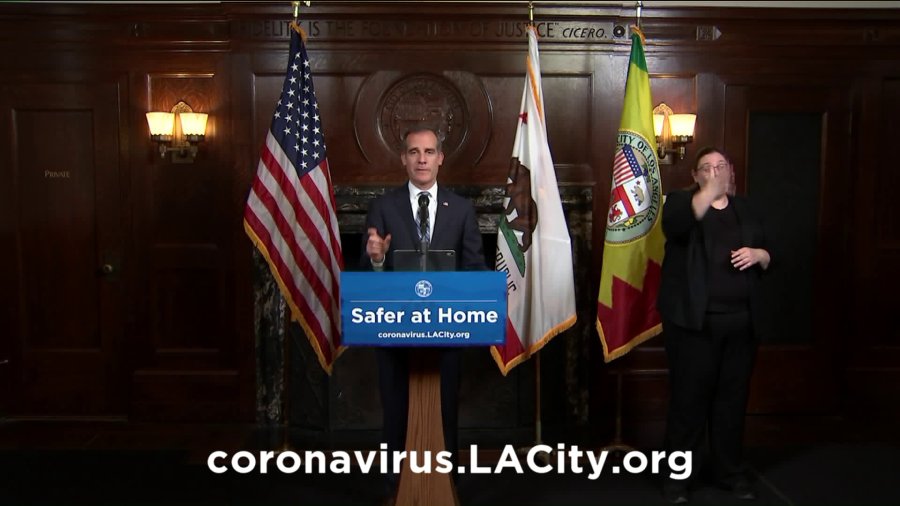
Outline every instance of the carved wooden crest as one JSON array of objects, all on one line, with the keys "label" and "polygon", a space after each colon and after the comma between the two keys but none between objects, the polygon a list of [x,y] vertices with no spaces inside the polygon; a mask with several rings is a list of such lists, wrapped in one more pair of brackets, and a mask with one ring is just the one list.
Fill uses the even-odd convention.
[{"label": "carved wooden crest", "polygon": [[396,172],[394,168],[398,166],[403,134],[410,126],[424,124],[433,128],[443,136],[444,165],[446,169],[442,173],[442,181],[452,182],[456,174],[462,174],[476,166],[484,153],[491,135],[491,109],[486,91],[479,78],[471,72],[448,70],[437,73],[406,73],[394,70],[382,70],[369,75],[359,89],[354,108],[354,132],[363,157],[372,169],[395,177],[403,172]]},{"label": "carved wooden crest", "polygon": [[383,98],[377,122],[378,129],[383,141],[392,152],[399,152],[402,147],[402,136],[408,128],[419,125],[429,126],[437,131],[443,139],[443,149],[445,153],[454,153],[462,142],[469,122],[464,100],[454,85],[442,77],[430,74],[419,74],[403,78],[388,89]]}]

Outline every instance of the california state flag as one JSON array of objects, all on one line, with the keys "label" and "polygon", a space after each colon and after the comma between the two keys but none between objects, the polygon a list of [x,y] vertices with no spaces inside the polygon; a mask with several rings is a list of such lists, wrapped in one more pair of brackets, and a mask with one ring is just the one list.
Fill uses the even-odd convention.
[{"label": "california state flag", "polygon": [[625,90],[624,102],[613,163],[609,211],[606,218],[606,232],[598,297],[596,326],[602,343],[606,363],[627,353],[636,346],[661,332],[661,320],[656,308],[656,299],[659,287],[665,239],[661,228],[662,192],[653,122],[649,75],[643,48],[643,34],[632,26],[632,46]]},{"label": "california state flag", "polygon": [[508,316],[505,345],[492,347],[491,352],[503,375],[539,350],[553,337],[573,325],[576,319],[571,243],[564,217],[553,164],[547,139],[542,93],[537,37],[534,27],[529,27],[527,32],[529,47],[526,78],[504,201],[504,215],[499,224],[496,270],[505,272],[507,279]]}]

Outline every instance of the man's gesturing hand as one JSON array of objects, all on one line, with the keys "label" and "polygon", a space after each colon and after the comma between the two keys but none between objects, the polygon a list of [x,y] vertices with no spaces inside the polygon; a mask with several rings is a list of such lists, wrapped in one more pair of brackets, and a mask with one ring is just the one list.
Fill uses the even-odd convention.
[{"label": "man's gesturing hand", "polygon": [[384,262],[386,253],[389,249],[391,238],[391,234],[387,234],[385,237],[381,237],[375,227],[370,227],[368,230],[368,240],[366,246],[366,251],[368,255],[373,263],[380,263]]}]

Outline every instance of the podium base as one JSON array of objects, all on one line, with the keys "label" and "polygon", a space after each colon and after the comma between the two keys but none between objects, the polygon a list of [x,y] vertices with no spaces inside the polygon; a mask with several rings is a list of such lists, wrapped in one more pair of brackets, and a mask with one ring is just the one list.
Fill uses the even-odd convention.
[{"label": "podium base", "polygon": [[[441,410],[441,401],[439,353],[436,349],[422,348],[410,352],[409,407],[406,447],[407,457],[402,468],[398,490],[395,502],[396,506],[458,506],[459,502],[451,474],[434,471],[435,458],[438,453],[445,450]],[[427,460],[432,463],[431,473],[413,473],[409,464],[412,452],[415,452],[416,466],[422,468]]]}]

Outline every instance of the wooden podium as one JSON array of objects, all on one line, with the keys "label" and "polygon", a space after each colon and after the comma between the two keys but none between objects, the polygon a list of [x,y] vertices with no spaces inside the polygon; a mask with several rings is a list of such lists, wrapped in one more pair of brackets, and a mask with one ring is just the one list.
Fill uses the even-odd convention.
[{"label": "wooden podium", "polygon": [[[435,466],[438,453],[445,450],[441,408],[440,350],[447,347],[484,346],[503,344],[506,327],[506,274],[498,271],[439,271],[345,272],[341,272],[341,312],[342,340],[346,346],[396,346],[408,349],[409,386],[406,445],[407,458],[403,461],[395,506],[457,506],[458,501],[451,473],[437,472]],[[416,473],[411,470],[408,457],[413,451],[417,455],[416,464],[424,466],[426,453],[430,452],[431,472]]]},{"label": "wooden podium", "polygon": [[[415,451],[421,463],[426,451],[430,451],[432,460],[441,451],[445,450],[441,410],[441,400],[439,350],[432,348],[421,348],[410,351],[409,364],[409,399],[406,448],[408,455]],[[407,457],[402,468],[395,506],[455,506],[459,504],[451,474],[435,472],[427,473],[415,473],[411,471]]]}]

